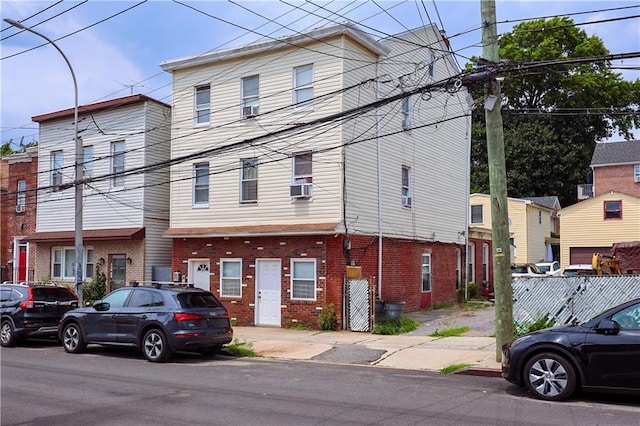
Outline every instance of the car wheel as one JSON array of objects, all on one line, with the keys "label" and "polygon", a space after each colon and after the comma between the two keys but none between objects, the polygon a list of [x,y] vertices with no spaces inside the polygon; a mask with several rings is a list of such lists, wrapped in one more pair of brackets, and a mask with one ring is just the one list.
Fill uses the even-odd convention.
[{"label": "car wheel", "polygon": [[2,347],[11,347],[16,345],[17,341],[14,332],[14,327],[11,321],[6,320],[1,323],[0,329],[0,343]]},{"label": "car wheel", "polygon": [[524,371],[524,381],[527,389],[540,399],[555,401],[566,399],[573,393],[576,387],[576,376],[574,368],[568,360],[563,356],[552,353],[542,353],[534,356],[527,362]]},{"label": "car wheel", "polygon": [[86,344],[83,339],[79,326],[75,323],[69,323],[64,327],[62,335],[62,340],[63,346],[66,352],[71,353],[81,353],[86,348]]},{"label": "car wheel", "polygon": [[222,345],[216,345],[216,346],[204,348],[199,350],[199,353],[204,356],[213,356],[219,354],[222,349]]},{"label": "car wheel", "polygon": [[170,357],[171,353],[166,337],[159,329],[151,329],[145,333],[142,343],[142,347],[143,353],[146,359],[152,362],[164,362]]}]

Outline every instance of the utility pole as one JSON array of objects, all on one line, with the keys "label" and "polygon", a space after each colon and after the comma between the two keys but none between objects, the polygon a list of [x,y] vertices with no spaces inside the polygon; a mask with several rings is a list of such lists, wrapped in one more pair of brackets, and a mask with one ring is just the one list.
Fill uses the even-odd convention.
[{"label": "utility pole", "polygon": [[[506,170],[504,148],[503,125],[501,114],[501,92],[500,83],[494,78],[490,78],[485,85],[485,114],[491,207],[495,305],[496,349],[496,362],[501,360],[501,346],[513,338],[513,308],[510,263],[510,248],[508,218],[508,204]],[[483,47],[482,54],[484,59],[490,62],[497,63],[499,59],[495,0],[481,0],[482,40]]]}]

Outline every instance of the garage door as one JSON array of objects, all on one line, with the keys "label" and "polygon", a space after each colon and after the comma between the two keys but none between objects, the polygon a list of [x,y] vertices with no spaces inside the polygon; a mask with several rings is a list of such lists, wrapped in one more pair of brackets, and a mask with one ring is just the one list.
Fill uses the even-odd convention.
[{"label": "garage door", "polygon": [[591,264],[592,258],[593,253],[610,254],[611,247],[570,247],[570,264]]}]

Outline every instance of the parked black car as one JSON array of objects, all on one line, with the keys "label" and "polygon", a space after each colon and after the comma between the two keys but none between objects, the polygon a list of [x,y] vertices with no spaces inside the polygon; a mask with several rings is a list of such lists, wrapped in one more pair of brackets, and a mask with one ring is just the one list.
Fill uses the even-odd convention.
[{"label": "parked black car", "polygon": [[195,351],[204,354],[212,354],[220,351],[223,345],[231,342],[233,337],[228,311],[212,293],[204,290],[176,285],[145,286],[126,287],[115,290],[91,307],[80,308],[67,312],[60,321],[59,334],[65,350],[70,353],[80,353],[91,343],[106,345],[129,346],[140,349],[146,359],[153,362],[164,362],[176,351]]},{"label": "parked black car", "polygon": [[530,333],[503,345],[502,350],[502,376],[508,381],[527,388],[535,397],[547,400],[562,400],[571,396],[576,389],[588,391],[616,392],[640,394],[640,299],[635,299],[609,309],[590,320],[579,325],[555,327]]},{"label": "parked black car", "polygon": [[4,347],[14,346],[21,340],[28,337],[57,337],[59,321],[65,312],[78,307],[78,298],[73,291],[64,286],[53,284],[24,284],[2,283],[0,287],[0,344]]}]

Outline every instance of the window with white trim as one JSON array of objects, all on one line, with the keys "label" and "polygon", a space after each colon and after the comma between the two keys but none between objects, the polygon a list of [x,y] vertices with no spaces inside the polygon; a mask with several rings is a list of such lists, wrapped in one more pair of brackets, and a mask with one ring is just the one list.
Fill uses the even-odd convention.
[{"label": "window with white trim", "polygon": [[17,180],[17,187],[16,208],[16,212],[24,212],[26,203],[26,180]]},{"label": "window with white trim", "polygon": [[[93,176],[94,163],[93,156],[93,146],[84,146],[83,149],[83,178],[85,181],[89,179]],[[85,184],[84,189],[91,189],[90,185]]]},{"label": "window with white trim", "polygon": [[407,130],[411,129],[412,125],[410,102],[410,95],[401,99],[401,126],[403,130]]},{"label": "window with white trim", "polygon": [[634,182],[640,182],[640,164],[636,165],[634,165]]},{"label": "window with white trim", "polygon": [[294,154],[293,159],[293,184],[297,184],[312,183],[313,179],[312,170],[312,152],[307,152],[305,153]]},{"label": "window with white trim", "polygon": [[472,205],[470,206],[471,212],[471,223],[474,224],[480,224],[484,223],[483,212],[483,205]]},{"label": "window with white trim", "polygon": [[291,298],[301,300],[316,300],[316,259],[291,259]]},{"label": "window with white trim", "polygon": [[193,165],[193,206],[209,206],[209,163],[199,163]]},{"label": "window with white trim", "polygon": [[411,182],[411,168],[407,166],[402,166],[401,174],[402,172],[401,181],[402,179],[401,189],[401,202],[402,206],[410,208],[412,205]]},{"label": "window with white trim", "polygon": [[431,263],[431,253],[423,253],[422,256],[422,292],[431,292],[431,282],[432,278]]},{"label": "window with white trim", "polygon": [[538,223],[541,224],[542,224],[542,211],[538,211]]},{"label": "window with white trim", "polygon": [[[52,257],[51,266],[51,275],[52,279],[64,280],[71,281],[75,279],[76,267],[75,247],[53,247],[51,253]],[[94,253],[93,248],[85,248],[83,259],[84,263],[83,272],[84,275],[83,280],[92,279],[94,275]]]},{"label": "window with white trim", "polygon": [[241,79],[242,91],[242,109],[241,113],[243,118],[253,117],[259,114],[259,78],[258,74],[253,76],[245,77]]},{"label": "window with white trim", "polygon": [[313,80],[313,64],[301,66],[293,68],[294,104],[294,110],[309,110],[313,108],[313,99],[314,95]]},{"label": "window with white trim", "polygon": [[468,265],[469,269],[468,274],[468,278],[470,283],[475,283],[475,243],[469,243],[468,252]]},{"label": "window with white trim", "polygon": [[604,201],[604,220],[613,219],[622,219],[622,200],[616,200],[614,201]]},{"label": "window with white trim", "polygon": [[483,243],[482,254],[483,279],[484,283],[489,281],[489,246],[487,243]]},{"label": "window with white trim", "polygon": [[125,166],[125,142],[123,141],[111,142],[111,188],[119,188],[124,187],[124,182],[125,178],[124,174]]},{"label": "window with white trim", "polygon": [[204,85],[202,86],[195,87],[195,104],[194,108],[195,124],[198,125],[202,125],[210,123],[210,85]]},{"label": "window with white trim", "polygon": [[63,151],[53,151],[51,154],[51,180],[50,184],[52,188],[52,191],[59,191],[62,183],[63,171],[64,158]]},{"label": "window with white trim", "polygon": [[429,77],[434,78],[435,76],[435,69],[436,57],[435,55],[432,51],[429,55],[428,60],[428,69]]},{"label": "window with white trim", "polygon": [[240,178],[241,180],[240,203],[253,203],[257,202],[258,176],[258,158],[242,159],[241,162],[241,174]]},{"label": "window with white trim", "polygon": [[220,264],[221,272],[220,291],[220,295],[224,297],[242,297],[242,263],[241,259],[221,259]]}]

